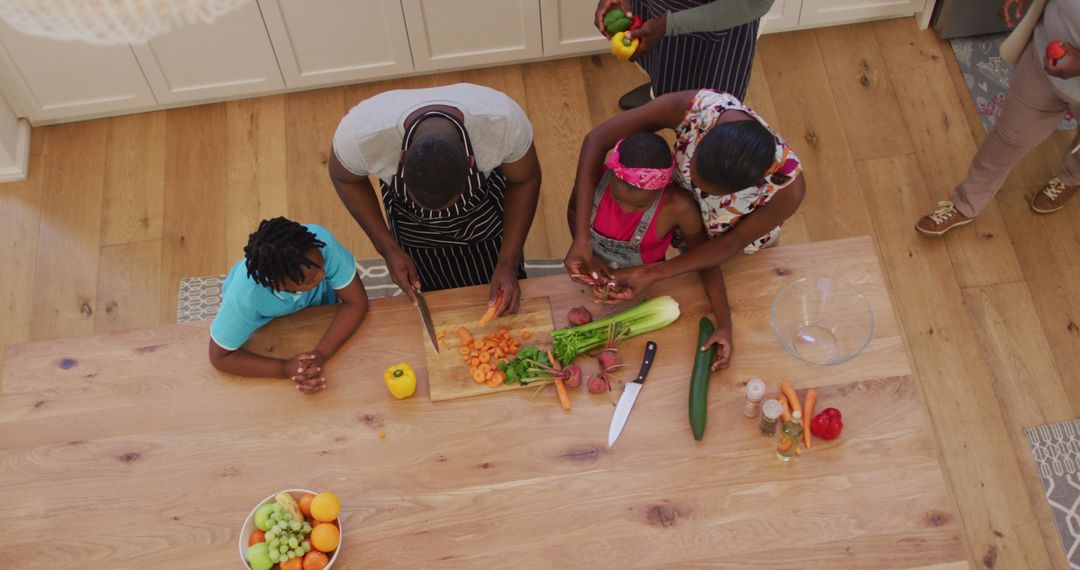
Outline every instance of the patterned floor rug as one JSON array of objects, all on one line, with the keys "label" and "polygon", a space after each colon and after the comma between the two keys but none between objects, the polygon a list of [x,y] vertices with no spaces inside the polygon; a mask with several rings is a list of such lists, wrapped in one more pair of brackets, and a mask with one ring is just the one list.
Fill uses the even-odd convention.
[{"label": "patterned floor rug", "polygon": [[[184,278],[179,287],[177,314],[177,322],[185,322],[211,319],[216,315],[221,302],[221,285],[226,275]],[[403,294],[401,290],[393,283],[383,260],[358,260],[357,268],[369,298],[376,298]],[[565,272],[562,259],[532,259],[525,262],[527,276],[532,277],[560,274]]]},{"label": "patterned floor rug", "polygon": [[1047,500],[1055,520],[1070,568],[1080,570],[1080,420],[1065,422],[1034,427],[1025,430],[1035,462],[1042,480]]},{"label": "patterned floor rug", "polygon": [[[1013,66],[1002,59],[999,54],[1000,45],[1009,34],[998,34],[950,39],[951,45],[964,76],[965,80],[987,132],[991,130],[1004,104],[1005,97],[1013,72]],[[1077,129],[1077,120],[1069,114],[1057,130]]]}]

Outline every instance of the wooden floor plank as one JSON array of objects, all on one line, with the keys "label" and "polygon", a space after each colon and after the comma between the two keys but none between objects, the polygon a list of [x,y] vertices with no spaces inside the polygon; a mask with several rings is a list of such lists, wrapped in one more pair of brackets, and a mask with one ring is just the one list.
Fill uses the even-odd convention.
[{"label": "wooden floor plank", "polygon": [[37,247],[32,309],[35,316],[31,324],[31,339],[39,340],[93,333],[101,218],[104,189],[107,122],[103,120],[49,126],[49,152],[44,163],[41,217],[41,224]]},{"label": "wooden floor plank", "polygon": [[1050,564],[1047,549],[1032,545],[1044,545],[1010,438],[1009,429],[1002,419],[1000,402],[993,388],[990,371],[980,346],[943,241],[922,240],[915,232],[907,230],[907,217],[929,205],[915,156],[859,161],[856,166],[866,189],[867,205],[873,214],[876,239],[887,270],[894,282],[911,284],[895,287],[893,293],[925,402],[928,407],[954,495],[960,507],[974,560],[995,556],[998,568],[1046,568]]},{"label": "wooden floor plank", "polygon": [[[881,52],[896,91],[904,122],[908,127],[927,189],[934,202],[948,199],[954,188],[964,177],[976,149],[964,111],[946,65],[942,49],[948,49],[931,30],[919,31],[913,19],[905,19],[873,23]],[[999,210],[992,202],[971,226],[950,232],[945,238],[961,286],[966,287],[1021,280],[1022,276]],[[908,223],[911,232],[915,222],[934,208],[933,201],[924,211],[915,213]]]},{"label": "wooden floor plank", "polygon": [[852,156],[856,160],[906,155],[915,152],[890,77],[885,67],[873,25],[869,23],[851,26],[846,34],[836,34],[833,30],[819,29],[815,33],[836,102]]},{"label": "wooden floor plank", "polygon": [[[32,154],[28,163],[28,175],[25,181],[13,182],[0,185],[0,267],[4,267],[5,286],[0,289],[0,319],[4,324],[0,329],[0,370],[2,370],[4,348],[11,344],[29,341],[32,323],[35,318],[31,302],[35,278],[43,196],[44,158],[41,154]],[[48,130],[37,129],[35,135],[43,147]]]},{"label": "wooden floor plank", "polygon": [[367,236],[344,207],[331,184],[327,168],[334,133],[345,112],[343,88],[332,88],[285,95],[287,199],[290,218],[301,223],[316,223],[326,228],[359,259],[375,258],[379,257]]},{"label": "wooden floor plank", "polygon": [[229,259],[240,259],[250,234],[256,230],[260,221],[279,216],[288,216],[286,162],[285,110],[284,95],[226,102],[226,150],[227,178],[225,211],[226,223],[226,251]]},{"label": "wooden floor plank", "polygon": [[649,81],[648,76],[636,65],[620,61],[612,55],[604,54],[577,58],[585,80],[588,102],[588,107],[592,125],[596,125],[623,111],[618,104],[620,98],[627,92]]},{"label": "wooden floor plank", "polygon": [[226,154],[226,105],[221,103],[167,111],[166,125],[167,155],[165,170],[165,214],[163,220],[162,263],[160,284],[159,323],[175,322],[178,289],[181,278],[225,274],[231,256],[226,249],[226,189],[228,185]]},{"label": "wooden floor plank", "polygon": [[814,241],[870,234],[871,225],[836,104],[814,31],[764,36],[759,43],[759,56],[763,64],[779,122],[772,125],[792,146],[802,162],[807,185],[806,197],[801,207],[802,216],[808,221],[808,235]]},{"label": "wooden floor plank", "polygon": [[[779,126],[778,116],[761,58],[755,58],[747,92],[747,104],[775,128]],[[792,244],[803,243],[811,241],[806,219],[801,208],[795,212],[783,225],[781,243],[786,244]]]},{"label": "wooden floor plank", "polygon": [[1063,210],[1049,215],[1036,215],[1028,205],[1029,197],[1052,176],[1057,174],[1060,160],[1054,140],[1048,140],[1031,152],[1014,170],[997,200],[1003,212],[1041,323],[1074,411],[1080,415],[1080,263],[1080,242],[1075,231],[1079,203],[1073,203]]},{"label": "wooden floor plank", "polygon": [[[1073,419],[1078,412],[1072,406],[1039,321],[1032,296],[1023,282],[966,289],[963,293],[966,306],[975,326],[983,353],[987,358],[1003,417],[1007,426],[1014,453],[1019,460],[1026,489],[1045,543],[1051,544],[1058,539],[1058,530],[1044,494],[1042,479],[1031,455],[1025,428]],[[1067,569],[1068,565],[1062,549],[1049,549],[1054,568]]]},{"label": "wooden floor plank", "polygon": [[120,331],[159,324],[161,312],[159,305],[162,256],[162,240],[153,240],[107,246],[101,248],[99,261],[95,326],[95,333]]},{"label": "wooden floor plank", "polygon": [[567,202],[572,191],[581,141],[591,128],[587,90],[580,64],[574,60],[560,60],[530,64],[524,70],[529,115],[534,128],[534,142],[543,171],[544,181],[534,225],[537,231],[546,233],[546,239],[530,248],[535,256],[564,258],[571,241],[566,219]]},{"label": "wooden floor plank", "polygon": [[104,202],[102,212],[101,245],[110,245],[160,239],[162,234],[165,152],[165,130],[166,118],[164,112],[153,112],[105,119],[107,123]]}]

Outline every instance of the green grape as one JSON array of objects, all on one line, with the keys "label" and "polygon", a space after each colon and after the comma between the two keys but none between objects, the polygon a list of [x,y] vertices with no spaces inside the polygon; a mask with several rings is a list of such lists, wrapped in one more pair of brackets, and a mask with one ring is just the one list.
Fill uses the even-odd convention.
[{"label": "green grape", "polygon": [[272,506],[272,510],[274,513],[278,513],[282,512],[283,508],[280,504],[274,503]]},{"label": "green grape", "polygon": [[310,542],[309,541],[305,541],[302,545],[302,548],[305,554],[311,551],[312,547]]},{"label": "green grape", "polygon": [[279,545],[280,544],[278,540],[274,539],[270,539],[268,542],[268,545],[270,549],[276,549]]},{"label": "green grape", "polygon": [[279,550],[281,553],[285,553],[288,552],[289,549],[287,544],[282,544],[281,546],[280,544]]},{"label": "green grape", "polygon": [[276,563],[280,560],[281,556],[279,551],[275,549],[271,549],[268,553],[269,557],[272,562]]},{"label": "green grape", "polygon": [[299,541],[294,537],[290,537],[288,541],[290,548],[295,549],[299,545]]},{"label": "green grape", "polygon": [[293,531],[300,531],[302,527],[302,524],[298,521],[295,520],[290,523],[289,528]]},{"label": "green grape", "polygon": [[302,529],[304,533],[310,533],[312,529],[312,525],[308,522],[304,522],[302,526]]},{"label": "green grape", "polygon": [[283,522],[289,522],[293,520],[293,518],[291,514],[287,512],[283,513],[282,512],[281,519],[279,519]]}]

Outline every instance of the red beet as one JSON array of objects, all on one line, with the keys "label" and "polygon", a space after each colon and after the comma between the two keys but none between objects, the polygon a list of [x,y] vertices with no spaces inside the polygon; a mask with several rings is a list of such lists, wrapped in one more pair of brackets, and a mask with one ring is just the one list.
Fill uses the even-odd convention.
[{"label": "red beet", "polygon": [[1055,65],[1068,54],[1067,50],[1062,42],[1058,40],[1053,40],[1046,45],[1046,58],[1049,60]]},{"label": "red beet", "polygon": [[590,393],[595,394],[603,393],[610,390],[606,375],[602,371],[588,378],[587,384],[587,388]]},{"label": "red beet", "polygon": [[570,325],[575,326],[586,324],[592,322],[593,317],[589,310],[583,306],[579,306],[571,309],[568,313],[567,317]]},{"label": "red beet", "polygon": [[605,349],[598,354],[597,358],[601,370],[605,372],[609,371],[621,365],[622,361],[616,349],[610,348],[612,349]]},{"label": "red beet", "polygon": [[582,372],[580,367],[571,363],[563,369],[566,375],[564,382],[568,388],[575,388],[581,385],[582,381]]}]

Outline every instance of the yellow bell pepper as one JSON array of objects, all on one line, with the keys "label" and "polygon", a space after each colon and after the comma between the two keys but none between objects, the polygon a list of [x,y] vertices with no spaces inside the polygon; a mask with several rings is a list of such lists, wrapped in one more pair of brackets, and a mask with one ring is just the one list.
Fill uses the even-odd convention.
[{"label": "yellow bell pepper", "polygon": [[390,392],[395,398],[400,399],[408,398],[415,392],[416,386],[416,381],[415,372],[409,364],[405,363],[400,363],[386,369],[384,373],[384,380]]},{"label": "yellow bell pepper", "polygon": [[611,45],[611,52],[619,59],[623,61],[628,61],[634,55],[639,44],[639,40],[626,38],[626,32],[618,32],[612,36]]}]

